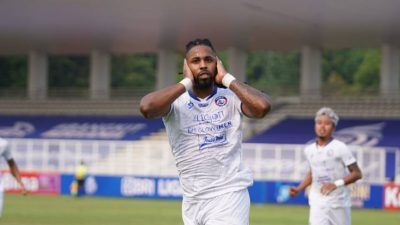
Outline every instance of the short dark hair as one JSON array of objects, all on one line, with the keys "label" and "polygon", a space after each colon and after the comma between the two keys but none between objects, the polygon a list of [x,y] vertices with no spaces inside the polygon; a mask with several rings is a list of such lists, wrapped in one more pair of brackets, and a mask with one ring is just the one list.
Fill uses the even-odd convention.
[{"label": "short dark hair", "polygon": [[215,50],[213,46],[212,45],[210,40],[206,38],[202,39],[198,38],[196,39],[191,41],[186,44],[186,53],[188,53],[190,49],[196,46],[201,45],[207,46],[210,47],[215,53]]}]

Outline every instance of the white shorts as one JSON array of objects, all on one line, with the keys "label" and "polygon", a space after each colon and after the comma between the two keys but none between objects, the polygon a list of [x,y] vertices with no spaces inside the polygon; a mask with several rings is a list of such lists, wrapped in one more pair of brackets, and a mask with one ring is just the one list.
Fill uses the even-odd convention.
[{"label": "white shorts", "polygon": [[190,201],[184,199],[182,203],[182,216],[184,225],[249,225],[250,199],[248,189],[243,190],[229,193],[209,199],[202,200]]},{"label": "white shorts", "polygon": [[351,208],[349,207],[340,207],[336,208],[326,207],[321,207],[311,206],[310,209],[309,221],[309,225],[351,225]]}]

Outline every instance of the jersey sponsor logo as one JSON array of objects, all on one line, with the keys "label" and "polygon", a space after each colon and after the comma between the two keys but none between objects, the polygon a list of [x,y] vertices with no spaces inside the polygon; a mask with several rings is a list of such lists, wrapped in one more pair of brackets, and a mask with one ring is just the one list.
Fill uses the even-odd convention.
[{"label": "jersey sponsor logo", "polygon": [[328,175],[320,175],[317,177],[317,181],[319,184],[323,184],[327,182],[332,182],[332,180],[330,176]]},{"label": "jersey sponsor logo", "polygon": [[226,134],[224,133],[219,133],[221,134],[209,135],[205,135],[200,142],[199,146],[200,150],[209,147],[214,147],[222,145],[227,143]]},{"label": "jersey sponsor logo", "polygon": [[195,126],[187,128],[187,132],[190,134],[207,134],[211,133],[220,132],[229,128],[232,127],[232,121],[228,121],[220,124],[207,126]]},{"label": "jersey sponsor logo", "polygon": [[203,122],[201,123],[207,122],[211,123],[212,122],[217,122],[221,121],[224,117],[224,112],[222,111],[217,111],[219,112],[209,114],[209,113],[198,114],[194,115],[193,121],[198,122]]},{"label": "jersey sponsor logo", "polygon": [[218,106],[224,106],[226,105],[228,101],[226,97],[224,96],[220,96],[215,99],[215,104]]},{"label": "jersey sponsor logo", "polygon": [[187,105],[187,107],[189,110],[193,108],[194,104],[192,102],[188,102]]},{"label": "jersey sponsor logo", "polygon": [[202,108],[206,107],[210,104],[206,103],[199,103],[198,106]]}]

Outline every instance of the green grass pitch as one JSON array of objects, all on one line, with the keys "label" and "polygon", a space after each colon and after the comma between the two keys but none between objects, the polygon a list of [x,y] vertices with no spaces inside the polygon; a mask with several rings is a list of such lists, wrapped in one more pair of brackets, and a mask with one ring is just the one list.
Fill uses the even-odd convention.
[{"label": "green grass pitch", "polygon": [[[65,196],[23,196],[11,194],[6,194],[4,201],[3,216],[0,220],[0,224],[15,225],[124,225],[128,224],[133,225],[177,225],[182,224],[181,219],[181,201],[154,200],[130,199],[106,198],[100,198],[88,197],[77,199]],[[270,205],[252,205],[251,209],[250,222],[251,225],[307,225],[308,207],[304,206]],[[400,211],[390,211],[358,209],[352,209],[352,216],[353,225],[400,225]]]}]

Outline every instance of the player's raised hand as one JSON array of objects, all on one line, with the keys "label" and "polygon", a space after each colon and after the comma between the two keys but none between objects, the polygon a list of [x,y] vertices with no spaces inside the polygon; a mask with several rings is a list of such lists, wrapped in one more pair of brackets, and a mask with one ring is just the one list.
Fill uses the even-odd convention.
[{"label": "player's raised hand", "polygon": [[227,72],[221,60],[217,57],[216,56],[217,64],[217,74],[215,78],[215,82],[218,84],[222,84],[222,80],[223,78],[227,73]]},{"label": "player's raised hand", "polygon": [[192,80],[192,83],[194,79],[193,76],[192,72],[189,67],[187,63],[186,57],[183,62],[183,74],[185,78],[188,78]]}]

